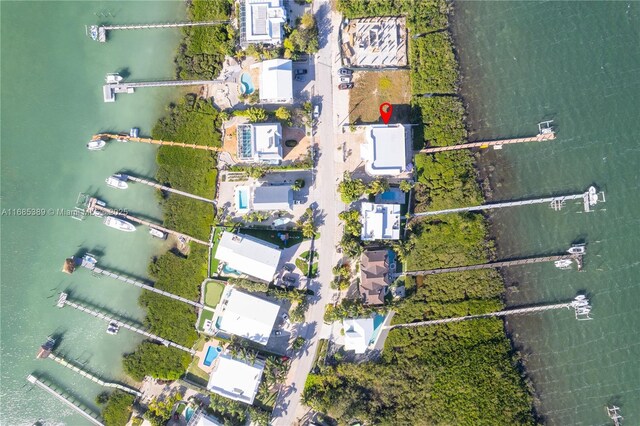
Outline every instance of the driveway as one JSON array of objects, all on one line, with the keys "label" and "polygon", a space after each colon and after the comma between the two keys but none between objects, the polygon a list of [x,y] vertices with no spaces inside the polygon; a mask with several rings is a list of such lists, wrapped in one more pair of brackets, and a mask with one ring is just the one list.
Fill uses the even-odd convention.
[{"label": "driveway", "polygon": [[278,396],[272,419],[272,424],[286,426],[294,425],[310,411],[301,405],[301,396],[307,376],[311,369],[318,346],[325,308],[332,298],[334,291],[329,287],[333,277],[332,270],[339,257],[335,249],[342,233],[337,216],[344,208],[337,191],[337,178],[341,176],[343,168],[342,153],[337,150],[338,132],[342,132],[339,125],[346,117],[347,112],[336,86],[335,75],[340,65],[337,48],[337,32],[341,16],[331,11],[331,0],[314,1],[314,11],[320,32],[320,50],[315,59],[315,82],[313,98],[314,103],[321,103],[322,107],[313,142],[319,147],[319,156],[315,173],[314,185],[311,187],[309,196],[311,203],[316,203],[321,219],[319,229],[321,238],[315,242],[319,255],[319,276],[308,285],[316,294],[311,297],[305,323],[299,327],[298,334],[308,340],[306,346],[292,357],[292,363],[285,383]]}]

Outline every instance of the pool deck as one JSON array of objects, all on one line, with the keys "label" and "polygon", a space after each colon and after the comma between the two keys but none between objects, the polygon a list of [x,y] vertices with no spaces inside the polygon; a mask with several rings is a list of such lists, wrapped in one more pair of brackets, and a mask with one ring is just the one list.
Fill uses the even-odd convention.
[{"label": "pool deck", "polygon": [[209,347],[216,347],[220,346],[221,348],[220,342],[213,340],[215,341],[210,341],[205,343],[202,350],[196,353],[195,356],[198,357],[198,367],[206,373],[209,374],[211,373],[216,363],[215,359],[209,367],[204,364],[205,357],[207,353]]}]

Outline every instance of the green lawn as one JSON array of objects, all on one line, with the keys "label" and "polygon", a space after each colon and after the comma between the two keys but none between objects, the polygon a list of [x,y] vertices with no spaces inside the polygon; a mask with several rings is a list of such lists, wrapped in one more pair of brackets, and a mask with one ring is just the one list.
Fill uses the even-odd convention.
[{"label": "green lawn", "polygon": [[[293,246],[302,242],[304,239],[301,232],[297,231],[280,231],[267,229],[245,228],[240,229],[240,233],[252,236],[273,244],[278,246],[281,249]],[[277,234],[288,234],[288,238],[285,243]]]},{"label": "green lawn", "polygon": [[198,329],[201,331],[203,330],[204,324],[206,320],[212,320],[213,318],[213,312],[204,309],[200,317],[200,321],[198,325]]},{"label": "green lawn", "polygon": [[209,281],[205,286],[205,304],[209,306],[214,307],[218,304],[220,300],[225,287],[225,285],[219,282],[213,281]]},{"label": "green lawn", "polygon": [[210,276],[216,276],[218,268],[219,262],[214,256],[217,250],[220,239],[224,228],[220,227],[216,227],[214,231],[213,241],[213,245],[210,250],[211,250],[210,263]]}]

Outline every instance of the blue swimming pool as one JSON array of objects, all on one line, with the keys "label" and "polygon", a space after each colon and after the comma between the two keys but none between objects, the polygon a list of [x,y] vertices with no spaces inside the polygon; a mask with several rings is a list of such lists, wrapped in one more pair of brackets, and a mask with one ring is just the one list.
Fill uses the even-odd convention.
[{"label": "blue swimming pool", "polygon": [[380,194],[380,197],[381,199],[386,201],[393,200],[396,198],[394,193],[391,191],[387,191]]},{"label": "blue swimming pool", "polygon": [[373,343],[376,339],[382,327],[380,326],[384,323],[385,316],[377,314],[376,315],[373,319],[374,325],[373,323],[374,329],[374,331],[370,340],[369,343]]},{"label": "blue swimming pool", "polygon": [[229,267],[225,264],[222,268],[223,273],[227,274],[240,275],[242,274],[238,271],[234,269]]},{"label": "blue swimming pool", "polygon": [[203,364],[206,366],[210,366],[212,363],[217,357],[222,350],[220,347],[217,347],[209,346],[207,350]]},{"label": "blue swimming pool", "polygon": [[249,95],[254,92],[254,88],[251,77],[248,73],[243,73],[240,78],[241,84],[241,90],[243,94],[248,95]]},{"label": "blue swimming pool", "polygon": [[189,422],[189,421],[193,415],[194,411],[190,406],[187,406],[186,411],[185,409],[184,416],[186,421]]},{"label": "blue swimming pool", "polygon": [[238,198],[238,209],[247,209],[248,207],[248,197],[249,199],[248,189],[244,188],[237,191]]}]

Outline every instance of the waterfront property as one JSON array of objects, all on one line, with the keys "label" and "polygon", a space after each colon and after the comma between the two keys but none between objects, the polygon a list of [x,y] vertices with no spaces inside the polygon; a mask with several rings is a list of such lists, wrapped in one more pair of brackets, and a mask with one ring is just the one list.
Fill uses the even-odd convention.
[{"label": "waterfront property", "polygon": [[344,349],[348,351],[352,350],[357,354],[363,354],[373,345],[375,345],[385,319],[383,315],[376,315],[365,318],[348,318],[343,320],[344,338]]},{"label": "waterfront property", "polygon": [[257,360],[253,363],[243,360],[236,359],[228,354],[220,354],[211,373],[207,387],[208,390],[224,397],[248,404],[252,404],[257,393],[260,383],[265,365],[263,361]]},{"label": "waterfront property", "polygon": [[280,123],[261,123],[259,124],[238,124],[236,133],[237,139],[237,156],[240,162],[253,162],[272,165],[279,165],[283,159],[282,134],[282,129]]},{"label": "waterfront property", "polygon": [[361,239],[364,241],[387,240],[396,240],[400,239],[400,210],[401,206],[398,204],[379,204],[364,202],[361,205],[361,219],[362,223],[361,234]]},{"label": "waterfront property", "polygon": [[408,63],[407,52],[407,33],[405,17],[372,17],[360,19],[351,19],[344,28],[342,35],[341,53],[344,64],[351,67],[386,68],[406,67]]},{"label": "waterfront property", "polygon": [[374,125],[366,126],[365,135],[365,141],[361,147],[361,158],[365,163],[365,170],[369,175],[376,176],[397,176],[407,171],[409,163],[407,145],[407,129],[401,124],[394,125]]},{"label": "waterfront property", "polygon": [[253,237],[241,234],[235,234],[225,231],[222,235],[220,240],[214,257],[220,261],[225,266],[230,269],[266,282],[271,282],[275,274],[281,255],[281,251],[274,245]]},{"label": "waterfront property", "polygon": [[362,298],[363,303],[371,305],[379,305],[384,304],[384,300],[388,290],[388,286],[391,284],[390,275],[391,269],[395,269],[394,258],[394,253],[387,249],[381,249],[379,250],[367,250],[361,255],[360,262],[360,275],[359,292]]},{"label": "waterfront property", "polygon": [[267,344],[278,315],[280,309],[279,305],[252,295],[240,291],[229,285],[224,292],[221,301],[218,305],[211,325],[211,329],[206,331],[215,333],[217,331],[234,335],[245,338],[262,345]]},{"label": "waterfront property", "polygon": [[286,21],[287,16],[282,0],[241,0],[239,21],[240,29],[240,40],[242,47],[246,48],[250,44],[254,44],[258,43],[262,44],[277,45],[281,44],[283,33],[282,26]]},{"label": "waterfront property", "polygon": [[289,104],[293,103],[293,65],[291,60],[283,59],[272,59],[256,64],[260,69],[260,80],[259,95],[261,103],[270,104]]}]

